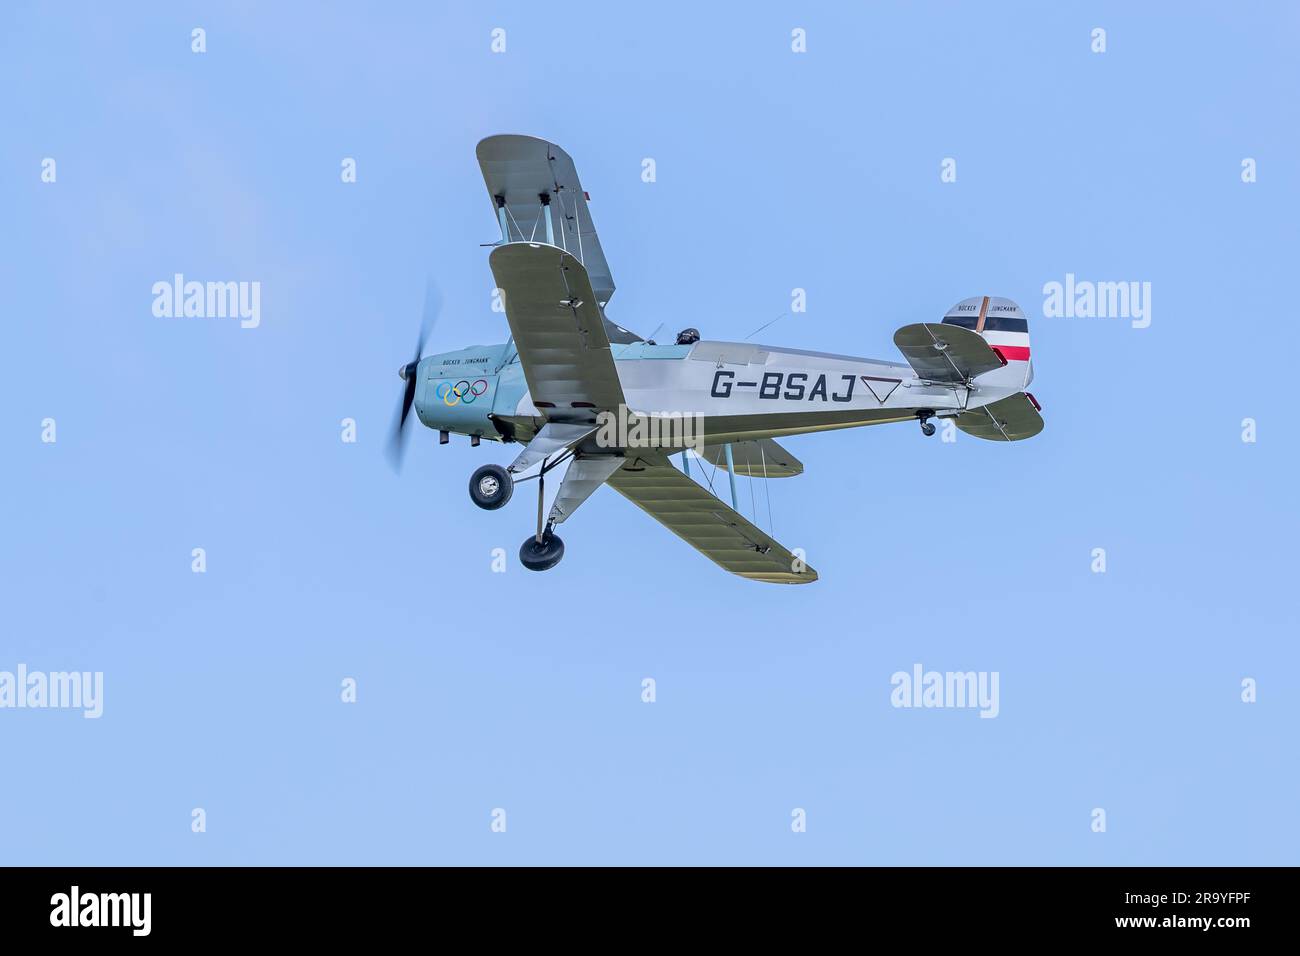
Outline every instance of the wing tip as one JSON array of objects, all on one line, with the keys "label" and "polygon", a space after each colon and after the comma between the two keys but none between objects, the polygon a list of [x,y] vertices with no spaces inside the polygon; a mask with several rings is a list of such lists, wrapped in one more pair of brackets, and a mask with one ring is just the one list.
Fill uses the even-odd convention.
[{"label": "wing tip", "polygon": [[810,567],[806,567],[802,572],[785,571],[779,572],[757,572],[731,571],[736,575],[759,583],[797,585],[810,584],[820,579],[818,573]]},{"label": "wing tip", "polygon": [[525,134],[501,133],[485,137],[478,142],[475,149],[476,157],[480,163],[489,162],[527,160],[538,160],[544,163],[550,158],[562,159],[572,164],[572,158],[561,148],[546,138]]}]

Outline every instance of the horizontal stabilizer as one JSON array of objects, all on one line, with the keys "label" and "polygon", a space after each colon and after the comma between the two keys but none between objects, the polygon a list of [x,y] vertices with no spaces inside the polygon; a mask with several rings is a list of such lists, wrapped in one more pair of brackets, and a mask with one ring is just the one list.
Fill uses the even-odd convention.
[{"label": "horizontal stabilizer", "polygon": [[975,437],[997,441],[1015,441],[1030,438],[1042,431],[1044,424],[1036,402],[1027,392],[1020,392],[990,404],[964,412],[955,419],[955,424],[963,431]]},{"label": "horizontal stabilizer", "polygon": [[932,382],[948,384],[963,384],[987,372],[1003,367],[1006,363],[980,334],[957,325],[937,323],[917,323],[900,328],[894,335],[894,342],[920,379]]}]

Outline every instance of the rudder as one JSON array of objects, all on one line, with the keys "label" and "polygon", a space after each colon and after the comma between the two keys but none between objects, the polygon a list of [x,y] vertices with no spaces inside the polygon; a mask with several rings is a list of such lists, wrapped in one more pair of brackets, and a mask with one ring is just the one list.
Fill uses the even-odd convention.
[{"label": "rudder", "polygon": [[972,330],[981,335],[1006,364],[1004,369],[989,374],[997,383],[1023,389],[1029,385],[1033,378],[1027,319],[1019,305],[1007,297],[979,296],[963,300],[949,309],[942,320],[944,324],[955,325]]}]

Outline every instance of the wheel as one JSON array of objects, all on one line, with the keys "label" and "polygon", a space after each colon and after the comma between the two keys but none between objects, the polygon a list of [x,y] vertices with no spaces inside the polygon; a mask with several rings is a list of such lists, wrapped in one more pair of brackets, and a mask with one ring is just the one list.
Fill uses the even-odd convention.
[{"label": "wheel", "polygon": [[536,536],[529,536],[520,548],[520,563],[527,569],[534,571],[545,571],[555,566],[562,559],[564,552],[564,544],[558,536],[549,530],[544,533],[542,542],[538,543]]},{"label": "wheel", "polygon": [[935,425],[929,422],[924,422],[921,426],[921,430],[926,437],[931,436],[935,433],[936,429]]},{"label": "wheel", "polygon": [[513,479],[504,467],[494,464],[489,464],[476,469],[471,476],[469,483],[469,495],[476,505],[486,510],[495,510],[501,508],[510,500],[513,490]]}]

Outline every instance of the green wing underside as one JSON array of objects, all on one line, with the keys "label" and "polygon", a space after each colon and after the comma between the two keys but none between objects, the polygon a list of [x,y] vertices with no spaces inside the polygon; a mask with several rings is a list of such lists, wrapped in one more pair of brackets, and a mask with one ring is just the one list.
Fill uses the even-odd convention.
[{"label": "green wing underside", "polygon": [[634,455],[631,451],[623,468],[614,472],[606,483],[697,550],[726,570],[748,579],[770,583],[802,584],[818,580],[816,571],[787,549],[674,466],[661,454]]},{"label": "green wing underside", "polygon": [[993,403],[964,413],[955,419],[956,426],[972,436],[995,441],[1016,441],[1033,437],[1043,430],[1044,424],[1042,417],[1025,392],[1020,392]]}]

